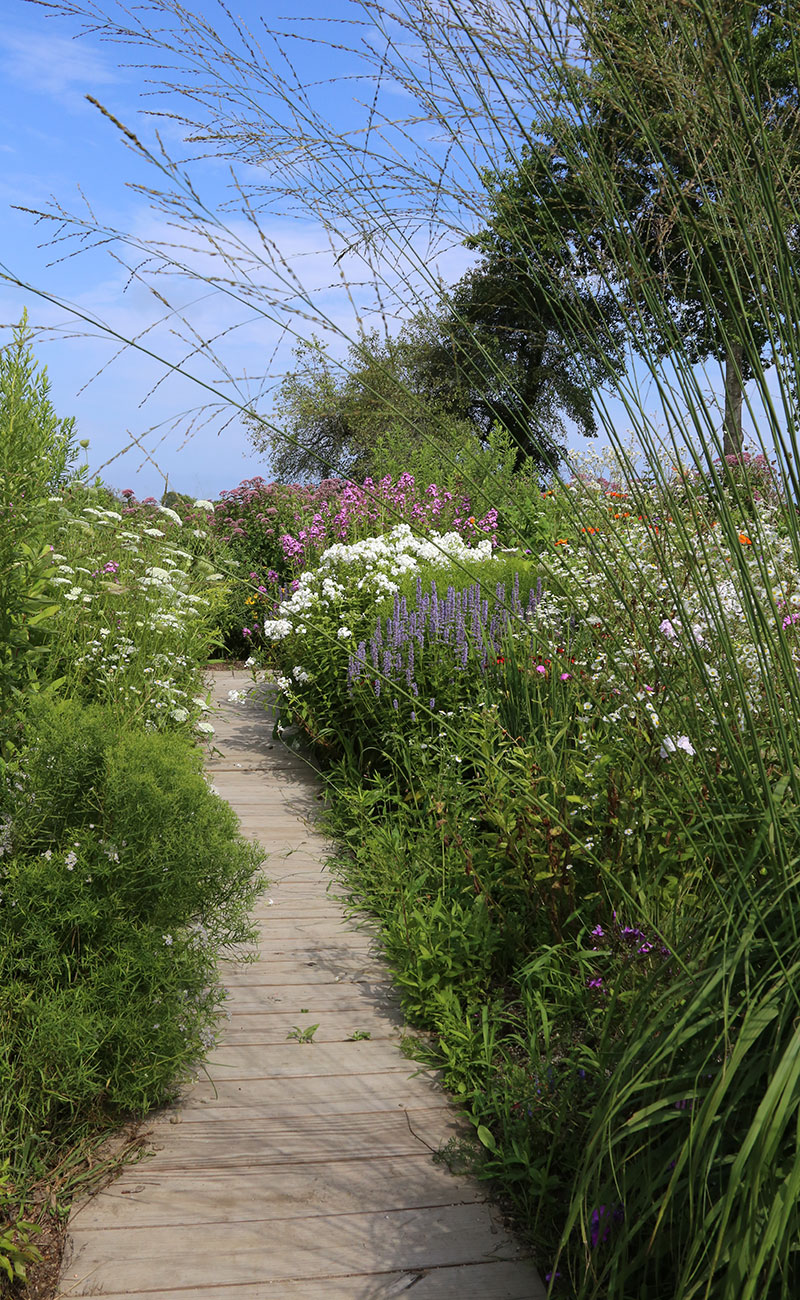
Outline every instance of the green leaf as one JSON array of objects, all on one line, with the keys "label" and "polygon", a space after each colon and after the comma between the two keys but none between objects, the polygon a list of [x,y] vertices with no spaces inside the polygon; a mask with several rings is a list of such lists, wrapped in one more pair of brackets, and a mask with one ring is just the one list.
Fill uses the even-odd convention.
[{"label": "green leaf", "polygon": [[482,1145],[492,1152],[496,1151],[497,1147],[496,1141],[490,1130],[484,1125],[478,1125],[477,1130],[477,1136]]}]

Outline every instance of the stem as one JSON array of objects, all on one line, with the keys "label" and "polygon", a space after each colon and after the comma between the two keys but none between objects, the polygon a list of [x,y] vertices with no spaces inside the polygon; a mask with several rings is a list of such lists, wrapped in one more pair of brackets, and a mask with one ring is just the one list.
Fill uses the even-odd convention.
[{"label": "stem", "polygon": [[725,383],[724,445],[724,457],[741,455],[743,439],[742,426],[743,387],[742,378],[743,347],[741,343],[729,341],[726,348]]}]

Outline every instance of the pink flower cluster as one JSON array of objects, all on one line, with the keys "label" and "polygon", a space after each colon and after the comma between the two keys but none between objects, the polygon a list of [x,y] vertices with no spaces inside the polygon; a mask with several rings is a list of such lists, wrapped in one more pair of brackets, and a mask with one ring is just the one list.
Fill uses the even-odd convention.
[{"label": "pink flower cluster", "polygon": [[303,567],[310,557],[334,542],[350,542],[405,521],[422,530],[456,531],[468,539],[487,536],[496,544],[497,510],[492,507],[480,520],[470,513],[469,497],[440,490],[435,483],[420,491],[412,474],[405,473],[395,482],[388,476],[378,481],[368,478],[360,485],[350,482],[339,485],[338,497],[330,492],[308,520],[301,508],[295,512],[295,523],[301,525],[295,531],[282,534],[280,539],[285,559]]}]

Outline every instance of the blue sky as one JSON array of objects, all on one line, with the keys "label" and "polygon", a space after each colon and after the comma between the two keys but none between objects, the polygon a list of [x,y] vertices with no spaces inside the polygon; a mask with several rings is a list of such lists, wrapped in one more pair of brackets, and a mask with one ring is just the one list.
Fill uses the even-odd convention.
[{"label": "blue sky", "polygon": [[[137,335],[160,316],[158,305],[141,286],[127,285],[127,273],[103,251],[75,256],[72,240],[45,246],[57,228],[16,210],[14,205],[45,209],[53,197],[70,212],[89,206],[100,222],[150,240],[163,235],[167,224],[130,185],[151,183],[151,172],[121,140],[118,131],[85,99],[89,93],[152,146],[154,124],[141,114],[147,69],[119,67],[119,60],[146,61],[148,56],[86,36],[76,40],[76,24],[22,0],[10,0],[0,38],[0,98],[3,120],[11,126],[0,146],[0,259],[31,291],[0,283],[2,338],[26,309],[37,334],[36,354],[48,369],[58,413],[77,416],[78,437],[90,439],[89,467],[118,488],[132,487],[140,494],[162,494],[165,474],[171,487],[207,496],[258,472],[269,477],[269,466],[254,451],[235,411],[222,433],[220,416],[186,440],[189,421],[181,415],[208,400],[209,393],[174,375],[163,382],[164,368],[141,353],[123,352],[100,332],[35,294],[35,288],[111,324],[123,336]],[[283,318],[289,330],[255,312],[250,317],[189,285],[168,287],[181,304],[193,303],[188,314],[198,331],[209,336],[235,323],[238,328],[223,338],[217,350],[234,377],[268,374],[266,389],[291,362],[292,330],[299,336],[317,327],[300,317]],[[355,316],[350,298],[333,271],[333,255],[315,221],[273,218],[262,224],[304,283],[320,316],[330,318],[344,334],[353,335]],[[346,54],[339,67],[316,46],[295,41],[292,57],[303,82],[349,71]],[[213,160],[195,166],[193,175],[211,206],[224,202],[229,179],[225,165]],[[142,344],[175,360],[186,353],[165,325],[143,336]],[[181,155],[181,132],[168,123],[160,126],[170,152]],[[195,358],[186,367],[214,387],[220,376]],[[341,114],[361,114],[352,88],[338,98]],[[303,17],[332,16],[331,6],[313,2],[304,6]],[[262,7],[251,0],[234,11],[248,21],[255,21]],[[118,454],[137,437],[159,469],[137,448]],[[194,10],[218,19],[216,5],[194,5]],[[241,237],[244,224],[234,219],[232,228]],[[253,391],[244,380],[238,391]]]},{"label": "blue sky", "polygon": [[[77,417],[78,437],[89,439],[88,465],[114,486],[160,496],[166,486],[208,497],[257,473],[269,478],[269,465],[256,454],[235,411],[216,416],[188,436],[191,411],[209,399],[209,389],[250,398],[259,391],[259,410],[270,411],[270,390],[291,361],[292,338],[320,331],[326,319],[332,326],[333,351],[344,356],[344,338],[355,333],[357,314],[365,325],[382,323],[371,291],[345,286],[364,278],[356,259],[345,257],[337,266],[320,224],[309,211],[294,216],[266,213],[261,227],[305,289],[288,312],[288,294],[277,311],[234,302],[223,294],[209,295],[202,284],[173,280],[162,282],[202,338],[220,335],[217,350],[229,377],[195,355],[185,366],[210,388],[198,388],[140,352],[122,351],[99,331],[30,291],[0,282],[0,339],[26,308],[37,333],[36,355],[47,365],[57,411]],[[0,261],[22,281],[111,324],[123,337],[140,336],[142,345],[177,362],[187,353],[174,316],[156,324],[164,314],[156,298],[102,248],[75,256],[72,241],[45,246],[54,231],[13,207],[47,207],[52,197],[72,213],[90,209],[100,223],[131,232],[140,241],[175,238],[167,218],[131,185],[152,185],[154,175],[85,96],[92,95],[154,148],[154,124],[141,110],[154,102],[141,96],[149,81],[148,52],[78,36],[76,21],[51,16],[39,4],[7,0],[0,40],[0,105],[7,128],[0,149]],[[364,119],[372,92],[359,80],[346,80],[356,70],[352,55],[296,39],[289,41],[297,74],[329,116],[348,127]],[[359,11],[345,0],[307,0],[294,18],[334,20],[333,38],[345,43],[362,33],[337,23]],[[218,208],[230,196],[228,167],[217,159],[194,163],[191,174],[211,208]],[[457,246],[432,257],[423,251],[424,271],[453,284],[469,263],[468,255]],[[280,279],[280,262],[265,270],[263,249],[240,216],[229,225],[241,248],[262,258],[253,275],[261,284]],[[182,132],[170,121],[159,124],[172,155],[182,155]],[[406,109],[402,86],[383,86],[384,101],[398,114]],[[254,25],[264,9],[258,0],[246,0],[233,10]],[[260,104],[281,116],[280,96],[262,85]],[[218,23],[219,8],[209,0],[203,0],[190,10]],[[196,249],[185,259],[197,271],[217,263]],[[240,174],[252,181],[257,169],[245,164]],[[390,303],[386,311],[395,328],[399,312]],[[610,404],[611,417],[623,419],[619,405]],[[277,23],[282,5],[266,17]],[[299,34],[314,26],[300,22]]]}]

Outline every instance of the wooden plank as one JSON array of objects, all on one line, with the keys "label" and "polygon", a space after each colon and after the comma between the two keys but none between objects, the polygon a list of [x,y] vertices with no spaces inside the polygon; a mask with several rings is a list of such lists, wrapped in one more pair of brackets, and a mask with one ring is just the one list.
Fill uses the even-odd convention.
[{"label": "wooden plank", "polygon": [[252,970],[267,969],[276,962],[284,963],[291,962],[321,966],[327,968],[337,964],[348,970],[352,968],[354,962],[364,965],[373,964],[377,971],[380,955],[374,940],[366,936],[352,935],[348,943],[337,943],[330,940],[325,943],[316,943],[301,935],[293,939],[272,938],[267,929],[260,935],[261,953],[258,961],[252,964]]},{"label": "wooden plank", "polygon": [[341,930],[347,927],[363,932],[379,934],[379,928],[376,924],[371,932],[369,922],[357,923],[344,917],[341,904],[326,900],[330,895],[320,898],[319,891],[308,891],[298,894],[293,891],[287,898],[285,888],[279,883],[272,883],[268,896],[254,906],[250,916],[257,921],[269,922],[273,926],[279,923],[285,926],[301,926],[304,932],[314,933],[308,928],[326,922]]},{"label": "wooden plank", "polygon": [[403,1022],[396,996],[384,986],[340,981],[333,984],[314,986],[313,996],[305,985],[291,987],[273,986],[266,989],[262,986],[244,986],[233,990],[228,988],[223,1015],[253,1012],[288,1011],[295,1016],[303,1014],[302,1007],[315,1017],[327,1011],[351,1011],[355,1014],[372,1009],[397,1019],[398,1024]]},{"label": "wooden plank", "polygon": [[194,1177],[181,1172],[153,1174],[145,1163],[136,1167],[137,1181],[123,1190],[115,1183],[82,1204],[73,1215],[73,1226],[80,1227],[82,1217],[91,1216],[92,1230],[169,1225],[261,1221],[267,1219],[314,1218],[327,1214],[357,1213],[367,1206],[377,1212],[471,1203],[485,1198],[471,1180],[454,1178],[444,1169],[429,1170],[425,1154],[404,1157],[276,1167],[267,1180],[258,1171],[212,1172],[200,1185]]},{"label": "wooden plank", "polygon": [[[361,1274],[352,1273],[339,1278],[283,1279],[277,1282],[260,1282],[204,1287],[197,1294],[204,1300],[412,1300],[467,1300],[545,1300],[546,1292],[533,1266],[520,1260],[510,1264],[502,1262],[410,1271]],[[172,1291],[159,1286],[156,1291],[101,1292],[110,1300],[154,1300],[154,1296],[166,1297],[174,1295],[176,1300],[186,1300],[186,1291]]]},{"label": "wooden plank", "polygon": [[370,1041],[390,1040],[396,1044],[404,1030],[402,1020],[394,1019],[372,1008],[366,1008],[357,1013],[351,1010],[322,1012],[318,1010],[301,1013],[299,1009],[292,1011],[238,1011],[233,1006],[231,1019],[225,1028],[225,1042],[230,1045],[273,1045],[291,1041],[289,1037],[296,1026],[304,1029],[314,1024],[318,1026],[314,1034],[312,1046],[327,1042],[350,1042],[354,1033],[370,1034]]},{"label": "wooden plank", "polygon": [[329,967],[312,961],[302,962],[288,960],[262,961],[248,968],[246,974],[225,974],[225,980],[231,988],[246,987],[266,987],[305,984],[311,986],[339,982],[379,982],[386,974],[378,965],[375,959],[359,960],[354,957],[338,961]]},{"label": "wooden plank", "polygon": [[432,1090],[430,1077],[408,1078],[404,1073],[387,1071],[359,1081],[352,1087],[344,1086],[340,1076],[312,1076],[303,1079],[302,1087],[287,1088],[284,1080],[200,1080],[171,1107],[166,1108],[152,1120],[148,1133],[161,1132],[165,1124],[201,1122],[207,1117],[229,1119],[240,1124],[255,1120],[288,1120],[297,1117],[337,1114],[366,1114],[371,1112],[441,1108],[447,1102],[440,1090]]},{"label": "wooden plank", "polygon": [[310,1163],[414,1155],[427,1149],[433,1153],[466,1129],[447,1109],[398,1109],[390,1111],[369,1111],[329,1115],[304,1115],[275,1118],[219,1119],[212,1123],[205,1122],[170,1124],[166,1119],[151,1128],[157,1171],[202,1171],[211,1167],[219,1170],[266,1170],[277,1165]]},{"label": "wooden plank", "polygon": [[[82,1231],[75,1245],[71,1271],[89,1275],[87,1281],[96,1288],[123,1287],[128,1277],[136,1278],[136,1287],[200,1287],[224,1283],[326,1277],[351,1274],[356,1260],[363,1272],[374,1266],[381,1271],[402,1268],[408,1271],[456,1264],[485,1262],[493,1255],[502,1259],[504,1248],[516,1259],[486,1204],[479,1203],[419,1209],[279,1220],[280,1229],[266,1236],[264,1222],[182,1225],[176,1251],[176,1235],[168,1225]],[[109,1253],[114,1256],[114,1265],[108,1265]]]},{"label": "wooden plank", "polygon": [[416,1066],[403,1057],[397,1047],[382,1042],[362,1041],[343,1043],[324,1043],[305,1045],[294,1042],[267,1047],[249,1046],[232,1047],[222,1043],[208,1054],[207,1067],[212,1077],[241,1078],[295,1078],[307,1076],[335,1075],[361,1077],[390,1070],[412,1075]]}]

